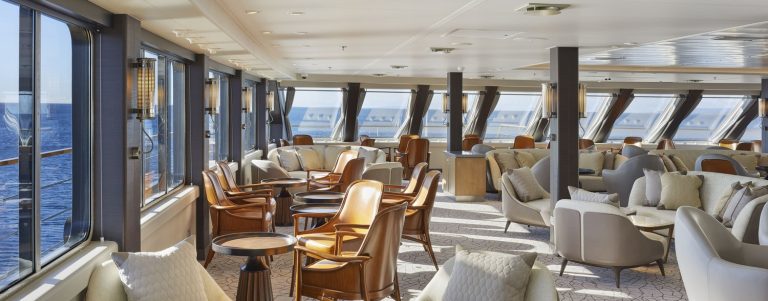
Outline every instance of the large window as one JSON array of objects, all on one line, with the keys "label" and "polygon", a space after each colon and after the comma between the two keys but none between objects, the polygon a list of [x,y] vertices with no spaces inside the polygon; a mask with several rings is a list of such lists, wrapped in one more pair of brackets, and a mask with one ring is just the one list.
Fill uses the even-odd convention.
[{"label": "large window", "polygon": [[[252,90],[251,94],[243,93],[243,97],[250,95],[250,99],[242,99],[242,121],[244,128],[242,131],[242,146],[245,155],[256,150],[256,115],[255,90],[255,83],[251,81],[245,81],[245,87]],[[246,103],[250,103],[251,112],[246,111],[249,106]],[[262,110],[261,114],[264,114]]]},{"label": "large window", "polygon": [[748,125],[743,136],[739,140],[744,141],[761,140],[762,138],[761,128],[762,126],[762,118],[757,117],[751,121]]},{"label": "large window", "polygon": [[621,142],[625,137],[630,136],[645,137],[661,116],[675,100],[676,96],[671,94],[636,94],[633,100],[623,113],[619,117],[616,121],[609,135],[608,142]]},{"label": "large window", "polygon": [[143,149],[143,200],[145,205],[181,185],[184,177],[185,139],[185,65],[160,54],[145,50],[142,56],[156,59],[155,81],[155,97],[153,103],[156,114],[156,118],[144,120],[142,124],[142,129],[144,137]]},{"label": "large window", "polygon": [[744,105],[751,98],[741,95],[704,95],[701,101],[687,117],[682,122],[673,139],[677,141],[688,141],[707,142],[713,139],[713,134],[722,126],[731,124],[741,111]]},{"label": "large window", "polygon": [[412,94],[410,90],[367,90],[365,98],[360,112],[358,116],[359,135],[367,135],[374,138],[394,138],[403,122],[405,121],[407,108]]},{"label": "large window", "polygon": [[580,126],[583,128],[579,131],[583,135],[596,123],[597,119],[595,118],[598,113],[603,110],[606,105],[612,96],[608,93],[588,93],[587,96],[586,103],[585,118],[580,120]]},{"label": "large window", "polygon": [[540,101],[541,93],[515,93],[503,92],[500,96],[495,108],[491,113],[487,122],[487,127],[484,139],[489,140],[505,140],[512,139],[516,136],[525,132]]},{"label": "large window", "polygon": [[228,161],[228,152],[229,137],[228,126],[229,98],[229,79],[226,74],[210,71],[209,74],[209,81],[208,85],[218,86],[218,92],[212,91],[218,95],[218,101],[215,108],[211,108],[211,96],[207,97],[206,108],[214,110],[208,110],[206,122],[207,123],[208,151],[208,161],[209,167],[214,167],[217,161]]},{"label": "large window", "polygon": [[337,122],[341,116],[341,107],[343,95],[341,89],[335,88],[326,89],[322,88],[307,89],[297,88],[294,97],[293,102],[288,115],[290,122],[293,135],[302,134],[310,135],[316,139],[329,139]]},{"label": "large window", "polygon": [[[447,122],[448,114],[443,112],[443,94],[448,92],[443,90],[441,91],[434,91],[431,101],[423,120],[422,136],[428,138],[447,139]],[[462,115],[463,123],[462,132],[466,127],[469,117],[473,113],[470,111],[474,108],[480,94],[476,91],[465,91],[468,97],[467,104],[467,112]]]},{"label": "large window", "polygon": [[[0,197],[0,291],[36,271],[87,238],[90,226],[90,93],[90,37],[87,30],[44,15],[31,9],[0,1],[0,38],[3,42],[0,52],[3,58],[0,86],[0,112],[4,116],[0,120]],[[34,43],[37,33],[40,38],[40,43]],[[40,123],[34,122],[37,115]]]}]

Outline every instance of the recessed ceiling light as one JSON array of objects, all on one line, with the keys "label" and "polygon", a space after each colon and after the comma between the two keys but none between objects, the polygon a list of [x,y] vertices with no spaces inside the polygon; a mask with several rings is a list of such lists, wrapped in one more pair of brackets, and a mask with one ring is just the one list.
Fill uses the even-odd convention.
[{"label": "recessed ceiling light", "polygon": [[527,15],[542,16],[549,16],[556,15],[560,14],[563,9],[570,7],[570,5],[566,4],[558,4],[536,3],[529,3],[522,7],[517,9],[516,11],[522,12]]},{"label": "recessed ceiling light", "polygon": [[480,78],[487,79],[491,79],[495,77],[494,75],[480,75]]},{"label": "recessed ceiling light", "polygon": [[270,31],[262,31],[262,34],[267,35],[269,35],[273,33]]},{"label": "recessed ceiling light", "polygon": [[309,32],[299,31],[301,32],[297,32],[294,34],[301,35],[307,35],[308,33]]},{"label": "recessed ceiling light", "polygon": [[302,11],[290,11],[289,10],[288,15],[295,16],[300,16],[306,14]]},{"label": "recessed ceiling light", "polygon": [[626,42],[624,43],[623,44],[623,45],[628,46],[636,46],[639,44],[636,42]]},{"label": "recessed ceiling light", "polygon": [[373,76],[378,77],[382,77],[387,75],[384,73],[375,73],[373,74],[371,75]]},{"label": "recessed ceiling light", "polygon": [[451,45],[456,46],[469,46],[473,45],[473,43],[467,42],[452,42]]},{"label": "recessed ceiling light", "polygon": [[455,50],[455,48],[443,47],[430,47],[430,51],[434,53],[447,54],[448,54]]},{"label": "recessed ceiling light", "polygon": [[247,9],[246,14],[251,15],[257,14],[261,13],[261,10],[248,10]]},{"label": "recessed ceiling light", "polygon": [[409,66],[403,65],[391,65],[390,67],[393,69],[405,69]]}]

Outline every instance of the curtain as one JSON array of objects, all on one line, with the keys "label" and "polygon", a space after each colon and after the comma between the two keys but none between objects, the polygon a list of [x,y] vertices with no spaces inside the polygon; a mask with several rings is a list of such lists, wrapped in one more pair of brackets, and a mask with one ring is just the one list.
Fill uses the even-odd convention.
[{"label": "curtain", "polygon": [[[364,89],[360,89],[360,94],[357,107],[356,110],[355,118],[359,118],[358,117],[361,111],[365,98],[366,94],[366,90]],[[359,121],[355,123],[355,132],[356,136],[359,135],[359,126],[360,128]]]},{"label": "curtain", "polygon": [[286,90],[285,100],[283,104],[283,124],[285,136],[286,139],[292,139],[292,129],[290,121],[288,117],[291,110],[295,94],[295,87],[288,87]]},{"label": "curtain", "polygon": [[348,100],[349,92],[347,88],[342,88],[342,102],[340,112],[340,116],[331,133],[330,139],[335,141],[339,141],[343,139],[342,135],[344,126],[346,113],[348,109]]},{"label": "curtain", "polygon": [[469,111],[468,121],[464,128],[463,133],[464,137],[468,134],[482,134],[477,132],[478,122],[478,117],[483,104],[487,99],[488,96],[486,95],[485,91],[480,91],[478,96],[478,100],[474,104],[473,108],[467,108]]},{"label": "curtain", "polygon": [[[434,90],[429,90],[427,97],[421,111],[421,116],[414,116],[414,118],[417,118],[421,120],[420,127],[415,131],[413,132],[417,132],[420,136],[425,124],[424,119],[428,112],[429,106],[430,106],[433,99],[434,94]],[[413,127],[413,124],[411,124],[411,127]]]},{"label": "curtain", "polygon": [[655,126],[651,129],[644,139],[644,141],[650,143],[654,143],[658,141],[661,136],[670,126],[673,121],[673,118],[681,108],[687,98],[687,95],[681,94],[676,97],[676,99],[670,103],[660,116],[659,116]]},{"label": "curtain", "polygon": [[411,124],[414,117],[416,102],[417,98],[417,94],[416,90],[412,89],[411,92],[411,97],[408,104],[406,112],[406,117],[403,123],[396,133],[396,136],[392,138],[396,138],[408,133]]},{"label": "curtain", "polygon": [[[539,129],[542,122],[542,112],[541,112],[543,104],[543,97],[540,98],[532,113],[531,119],[530,119],[526,129],[522,135],[527,135],[532,137],[536,137],[537,131]],[[494,107],[493,109],[495,109],[495,105]]]}]

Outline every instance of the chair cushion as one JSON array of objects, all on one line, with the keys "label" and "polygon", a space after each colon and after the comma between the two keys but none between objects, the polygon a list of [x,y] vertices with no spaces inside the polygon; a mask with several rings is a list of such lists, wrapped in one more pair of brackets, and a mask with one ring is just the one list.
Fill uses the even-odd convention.
[{"label": "chair cushion", "polygon": [[604,194],[591,192],[586,190],[571,186],[567,186],[570,194],[570,199],[579,201],[583,201],[600,203],[609,204],[614,206],[619,207],[619,201],[617,193],[609,194]]},{"label": "chair cushion", "polygon": [[116,252],[112,255],[113,260],[118,268],[120,278],[127,296],[129,300],[165,301],[170,300],[207,300],[205,286],[198,271],[195,248],[186,241],[182,241],[174,246],[158,252],[140,252],[136,253]]},{"label": "chair cushion", "polygon": [[530,168],[534,166],[537,161],[534,155],[530,153],[526,152],[520,152],[516,151],[515,154],[515,158],[517,162],[517,164],[521,167],[525,167]]},{"label": "chair cushion", "polygon": [[301,165],[296,151],[294,150],[277,149],[278,155],[278,160],[280,164],[285,170],[289,172],[294,171],[301,170]]},{"label": "chair cushion", "polygon": [[523,202],[527,202],[529,201],[548,197],[548,194],[537,181],[530,168],[526,167],[515,169],[508,173],[509,180],[513,187],[519,199]]},{"label": "chair cushion", "polygon": [[685,172],[689,171],[689,169],[685,164],[682,159],[675,155],[670,155],[669,157],[672,161],[674,164],[676,169],[681,172]]},{"label": "chair cushion", "polygon": [[579,154],[578,167],[588,169],[594,170],[594,175],[601,175],[603,168],[605,158],[603,152],[583,152]]},{"label": "chair cushion", "polygon": [[461,300],[485,300],[489,301],[524,300],[526,288],[537,253],[529,253],[518,255],[490,252],[470,252],[457,245],[456,258],[444,297],[444,301]]},{"label": "chair cushion", "polygon": [[749,182],[744,182],[746,183],[738,182],[734,182],[725,192],[715,205],[715,206],[712,210],[708,210],[708,214],[709,213],[715,217],[718,221],[722,221],[726,206],[735,193],[745,187],[752,184]]},{"label": "chair cushion", "polygon": [[495,158],[500,170],[502,173],[506,171],[515,169],[520,168],[515,157],[515,152],[508,153],[504,152],[499,152],[494,154],[494,158]]},{"label": "chair cushion", "polygon": [[660,171],[651,170],[643,168],[643,171],[646,181],[645,191],[646,199],[643,204],[644,206],[648,206],[657,207],[661,199],[661,175],[664,173]]},{"label": "chair cushion", "polygon": [[703,182],[703,176],[697,175],[682,175],[674,173],[665,173],[661,175],[661,199],[658,207],[664,209],[671,210],[675,210],[680,207],[685,206],[691,206],[697,208],[702,208],[702,203],[700,198],[699,189]]},{"label": "chair cushion", "polygon": [[768,186],[754,187],[751,185],[746,185],[734,193],[733,193],[727,202],[722,215],[722,223],[727,227],[733,227],[733,222],[745,206],[750,202],[757,198],[768,194]]},{"label": "chair cushion", "polygon": [[297,154],[299,161],[302,170],[319,169],[323,169],[323,161],[321,156],[314,148],[306,147],[308,148],[301,147],[297,149]]}]

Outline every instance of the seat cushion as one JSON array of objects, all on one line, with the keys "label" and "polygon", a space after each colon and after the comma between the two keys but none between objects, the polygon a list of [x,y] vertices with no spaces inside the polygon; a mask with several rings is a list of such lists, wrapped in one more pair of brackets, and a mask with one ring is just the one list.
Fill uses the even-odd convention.
[{"label": "seat cushion", "polygon": [[[331,254],[335,253],[336,243],[335,233],[309,233],[307,234],[301,234],[297,236],[298,245],[303,246],[311,250],[323,253]],[[350,236],[345,236],[344,239],[343,250],[348,251],[357,249],[362,239]],[[365,232],[365,230],[354,229],[355,232]]]},{"label": "seat cushion", "polygon": [[665,209],[673,210],[683,206],[691,206],[697,208],[702,208],[702,203],[700,197],[699,189],[703,182],[703,176],[699,175],[683,175],[672,173],[666,173],[661,175],[661,182],[662,186],[661,191],[661,199],[659,205]]}]

